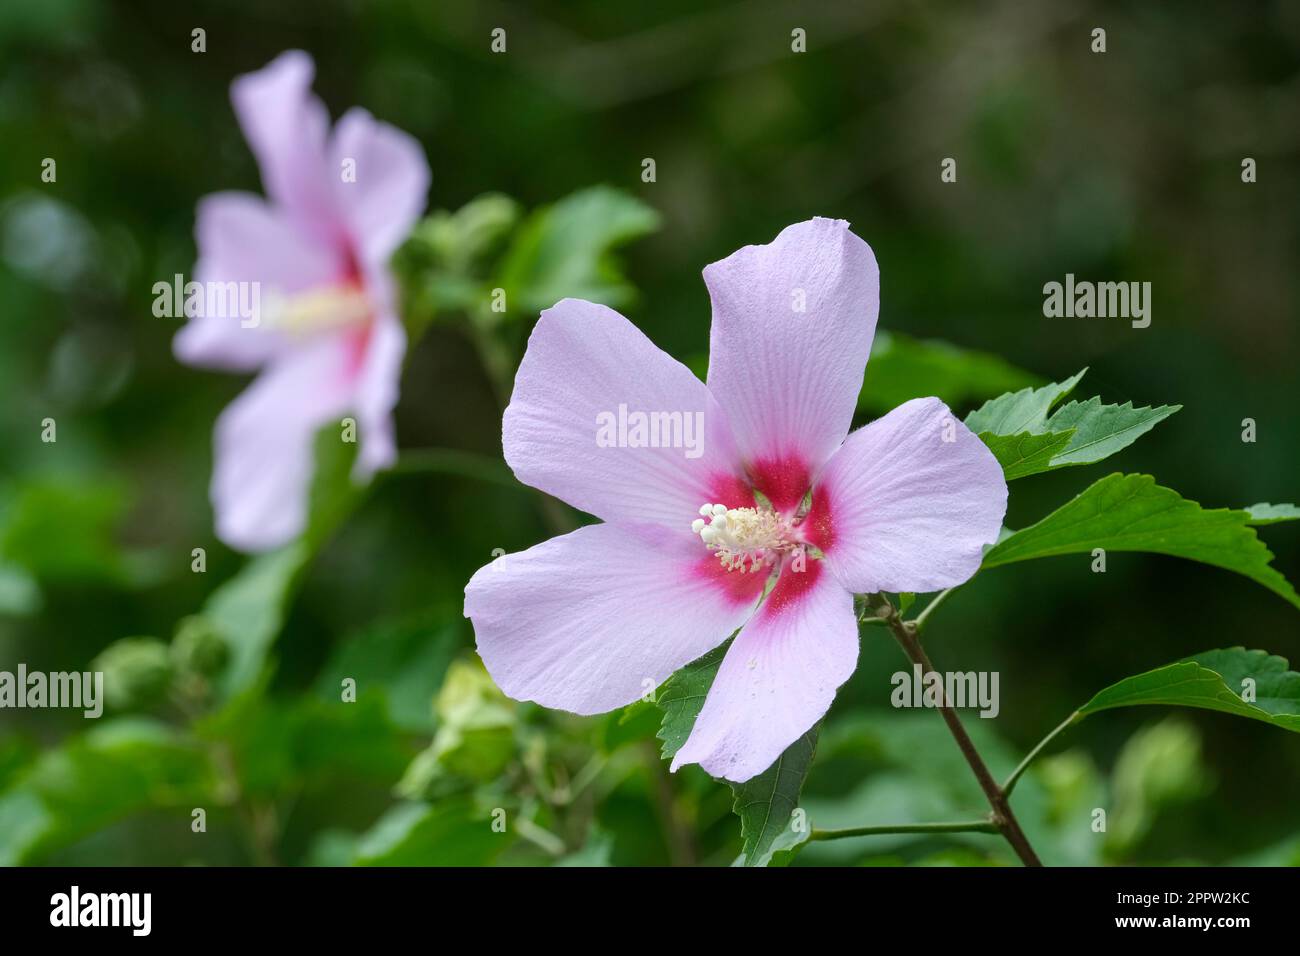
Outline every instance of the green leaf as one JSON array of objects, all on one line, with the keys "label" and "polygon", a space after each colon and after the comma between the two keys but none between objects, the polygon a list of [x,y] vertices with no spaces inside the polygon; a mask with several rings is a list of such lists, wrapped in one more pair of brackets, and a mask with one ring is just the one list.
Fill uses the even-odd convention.
[{"label": "green leaf", "polygon": [[1157,485],[1151,476],[1113,474],[1099,480],[1079,495],[1032,526],[1010,534],[986,552],[982,566],[988,568],[1041,557],[1090,552],[1097,547],[1109,551],[1143,551],[1187,558],[1235,572],[1254,580],[1299,608],[1300,598],[1291,584],[1270,564],[1273,555],[1249,525],[1251,516],[1245,511],[1226,509],[1205,509],[1168,488]]},{"label": "green leaf", "polygon": [[174,674],[168,645],[153,637],[131,637],[115,641],[97,655],[90,664],[90,671],[104,673],[103,692],[105,706],[112,710],[144,709],[158,702],[171,685]]},{"label": "green leaf", "polygon": [[967,416],[966,423],[990,448],[1003,466],[1008,480],[1064,467],[1095,463],[1126,447],[1161,421],[1178,411],[1182,406],[1169,406],[1134,408],[1131,403],[1105,406],[1097,396],[1082,402],[1074,401],[1051,411],[1069,393],[1085,373],[1086,368],[1066,381],[998,397]]},{"label": "green leaf", "polygon": [[354,785],[367,780],[390,789],[399,779],[410,757],[410,748],[387,717],[384,702],[375,696],[361,696],[354,702],[345,702],[336,694],[332,702],[306,695],[288,700],[247,693],[194,725],[195,733],[201,740],[217,742],[228,750],[239,773],[239,785],[245,795],[275,797],[298,796],[303,787],[336,792],[341,784]]},{"label": "green leaf", "polygon": [[333,424],[321,428],[314,438],[315,467],[309,500],[309,516],[306,530],[299,539],[276,550],[252,558],[235,576],[213,591],[199,615],[224,642],[229,652],[227,665],[215,681],[219,696],[225,700],[257,682],[272,644],[282,628],[291,598],[311,559],[356,506],[364,491],[351,480],[357,445],[343,440],[340,426]]},{"label": "green leaf", "polygon": [[1066,450],[1051,461],[1051,468],[1095,463],[1128,446],[1158,423],[1181,409],[1180,405],[1134,408],[1130,401],[1122,405],[1102,405],[1100,398],[1095,397],[1083,402],[1071,402],[1058,409],[1045,424],[1048,430],[1058,433],[1071,430],[1075,433]]},{"label": "green leaf", "polygon": [[1273,524],[1300,518],[1300,508],[1292,504],[1287,503],[1279,504],[1258,503],[1245,509],[1250,516],[1248,523],[1254,526]]},{"label": "green leaf", "polygon": [[60,475],[29,479],[10,488],[0,488],[0,563],[25,569],[33,579],[102,584],[123,587],[138,587],[156,583],[160,573],[155,557],[143,552],[128,552],[115,544],[116,533],[130,506],[126,483],[106,476],[80,477]]},{"label": "green leaf", "polygon": [[467,274],[476,263],[500,245],[519,220],[521,211],[518,203],[508,196],[497,193],[488,193],[475,198],[453,213],[441,209],[422,221],[413,232],[410,242],[424,245],[438,266],[457,274]]},{"label": "green leaf", "polygon": [[766,866],[773,862],[786,863],[793,857],[796,848],[808,840],[811,828],[805,816],[800,818],[795,815],[803,785],[815,755],[819,725],[812,728],[786,749],[773,766],[742,784],[731,784],[734,795],[733,811],[741,820],[742,851],[739,866]]},{"label": "green leaf", "polygon": [[516,707],[497,687],[480,662],[476,660],[454,660],[448,669],[436,702],[438,728],[431,744],[411,762],[396,789],[400,795],[416,799],[437,797],[462,789],[472,782],[486,783],[498,779],[516,756]]},{"label": "green leaf", "polygon": [[[807,795],[802,803],[816,829],[973,819],[988,813],[987,799],[944,723],[934,713],[916,709],[864,710],[858,707],[835,714],[823,725],[817,758],[832,785]],[[1073,820],[1059,829],[1049,821],[1045,794],[1035,776],[1023,778],[1015,794],[1015,811],[1032,844],[1048,864],[1088,865],[1096,862],[1097,840],[1083,840],[1081,845],[1093,856],[1079,856],[1071,845],[1078,830]],[[885,850],[897,850],[910,862],[917,846],[936,840],[931,834],[898,834],[851,840],[810,842],[802,852],[811,863],[848,865]],[[995,779],[1003,779],[1016,767],[1020,754],[996,734],[993,720],[967,720],[965,728]],[[1005,842],[985,833],[955,833],[939,837],[943,842],[968,846],[987,856],[987,861],[1014,864],[1017,860]],[[859,781],[851,786],[835,786],[835,781]]]},{"label": "green leaf", "polygon": [[658,689],[655,702],[663,712],[663,719],[656,736],[663,741],[662,755],[665,760],[673,758],[687,740],[730,643],[728,641],[677,671]]},{"label": "green leaf", "polygon": [[321,427],[313,438],[314,469],[309,497],[309,506],[307,526],[303,538],[313,551],[318,550],[353,511],[364,492],[364,486],[353,481],[353,472],[358,446],[355,440],[346,442],[343,438],[343,430],[339,424],[331,424]]},{"label": "green leaf", "polygon": [[984,400],[1018,389],[1038,384],[1040,379],[1011,365],[997,355],[965,349],[938,340],[918,340],[896,333],[877,331],[857,407],[861,411],[874,414],[883,413],[913,398],[937,396],[951,407]]},{"label": "green leaf", "polygon": [[410,342],[417,341],[429,323],[445,311],[471,311],[489,300],[490,288],[483,278],[489,257],[496,254],[518,222],[520,210],[515,200],[500,194],[485,194],[474,199],[454,213],[440,210],[421,220],[393,257],[391,265],[401,290],[402,316]]},{"label": "green leaf", "polygon": [[661,713],[654,703],[640,700],[617,711],[611,712],[601,721],[598,739],[598,744],[603,753],[612,753],[630,744],[651,739],[656,735],[661,725]]},{"label": "green leaf", "polygon": [[613,839],[612,835],[594,826],[581,848],[556,861],[554,865],[558,867],[608,867],[612,865]]},{"label": "green leaf", "polygon": [[517,233],[503,261],[498,284],[506,290],[511,309],[533,314],[567,297],[581,298],[617,307],[628,303],[636,292],[624,278],[617,260],[610,254],[614,248],[654,231],[661,221],[657,212],[635,197],[603,185],[579,191],[530,215]]},{"label": "green leaf", "polygon": [[441,801],[435,805],[416,801],[399,803],[392,808],[357,842],[354,863],[367,866],[479,866],[491,863],[499,853],[514,841],[511,833],[494,831],[492,815],[478,811],[468,797]]},{"label": "green leaf", "polygon": [[[1078,711],[1080,717],[1112,708],[1142,705],[1184,706],[1217,711],[1258,720],[1294,732],[1300,732],[1300,674],[1290,670],[1286,659],[1260,651],[1236,647],[1210,651],[1122,680],[1098,693]],[[1250,686],[1253,681],[1254,702],[1243,699],[1243,692]]]},{"label": "green leaf", "polygon": [[342,642],[322,671],[316,685],[318,693],[323,700],[338,701],[343,678],[355,679],[359,699],[378,692],[384,697],[390,719],[397,727],[414,732],[431,733],[434,729],[434,700],[453,657],[462,642],[463,619],[447,620],[443,614],[435,613],[377,626]]},{"label": "green leaf", "polygon": [[[818,727],[814,727],[791,745],[768,770],[741,784],[730,784],[734,797],[734,812],[740,817],[743,848],[737,865],[758,866],[786,863],[809,836],[810,826],[805,819],[800,829],[795,828],[794,812],[816,749]],[[688,738],[729,645],[729,641],[674,673],[659,689],[655,699],[664,716],[657,736],[663,741],[662,756],[667,759],[675,755]]]},{"label": "green leaf", "polygon": [[0,798],[0,865],[15,865],[34,861],[49,850],[67,845],[126,816],[147,809],[173,809],[187,815],[194,806],[211,806],[217,801],[214,771],[202,747],[159,722],[140,718],[105,719],[87,733],[67,739],[18,774]]},{"label": "green leaf", "polygon": [[40,752],[37,742],[25,736],[11,733],[0,737],[0,793],[8,788],[13,780],[39,756]]},{"label": "green leaf", "polygon": [[283,623],[293,586],[307,565],[311,552],[304,541],[299,540],[280,549],[255,557],[234,576],[212,593],[200,613],[224,642],[229,652],[228,664],[215,681],[218,694],[223,699],[231,697],[252,686],[258,679],[270,648]]},{"label": "green leaf", "polygon": [[1040,434],[1023,432],[1012,435],[997,435],[985,432],[978,435],[994,454],[1003,469],[1006,481],[1050,470],[1052,460],[1069,445],[1074,435],[1074,430],[1064,432],[1051,432]]},{"label": "green leaf", "polygon": [[966,417],[965,424],[977,434],[988,433],[1000,435],[1015,435],[1022,432],[1041,432],[1050,410],[1062,399],[1070,393],[1086,372],[1086,368],[1061,383],[1053,383],[1037,388],[1027,388],[992,399]]},{"label": "green leaf", "polygon": [[1189,803],[1213,789],[1212,777],[1202,760],[1200,736],[1194,728],[1178,717],[1170,717],[1139,730],[1126,743],[1116,758],[1111,781],[1112,798],[1104,844],[1107,858],[1121,862],[1141,843],[1161,816]]},{"label": "green leaf", "polygon": [[27,616],[35,613],[40,610],[43,600],[39,585],[33,576],[20,566],[0,560],[0,615]]}]

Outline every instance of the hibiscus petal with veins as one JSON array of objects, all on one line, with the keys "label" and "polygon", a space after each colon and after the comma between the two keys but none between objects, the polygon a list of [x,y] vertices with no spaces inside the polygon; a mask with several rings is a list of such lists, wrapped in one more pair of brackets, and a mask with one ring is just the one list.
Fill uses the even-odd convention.
[{"label": "hibiscus petal with veins", "polygon": [[[858,643],[853,594],[883,590],[925,592],[969,579],[1002,523],[1008,494],[1003,474],[991,452],[936,398],[915,400],[849,435],[876,322],[880,283],[874,254],[842,221],[816,219],[788,227],[768,246],[749,246],[703,271],[714,309],[708,382],[701,383],[614,310],[569,299],[544,312],[532,333],[502,425],[505,457],[518,478],[605,522],[495,561],[467,584],[465,604],[485,666],[508,695],[579,713],[597,713],[625,705],[738,630],[672,769],[694,762],[716,776],[740,783],[760,773],[823,716],[856,666]],[[702,415],[707,442],[695,457],[670,444],[597,442],[596,423],[614,408]]]}]

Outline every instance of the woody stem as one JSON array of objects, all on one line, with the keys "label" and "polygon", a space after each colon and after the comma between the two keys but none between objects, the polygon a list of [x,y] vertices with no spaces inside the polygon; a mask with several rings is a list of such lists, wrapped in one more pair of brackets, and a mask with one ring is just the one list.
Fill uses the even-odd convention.
[{"label": "woody stem", "polygon": [[[995,781],[971,740],[950,702],[945,697],[939,707],[940,713],[987,798],[992,809],[992,821],[1026,866],[1042,866],[1040,861],[1020,826],[1001,787]],[[909,659],[922,668],[923,676],[936,671],[920,643],[914,623],[902,620],[894,606],[882,595],[872,595],[867,598],[869,606],[876,616],[884,620]]]}]

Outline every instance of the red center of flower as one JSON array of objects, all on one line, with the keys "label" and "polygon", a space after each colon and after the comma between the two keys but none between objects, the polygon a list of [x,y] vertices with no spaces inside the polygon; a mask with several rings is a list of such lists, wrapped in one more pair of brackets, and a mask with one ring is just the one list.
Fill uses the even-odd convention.
[{"label": "red center of flower", "polygon": [[710,553],[699,566],[702,573],[721,586],[736,603],[753,600],[765,590],[772,575],[780,575],[768,597],[766,613],[776,613],[805,594],[821,575],[820,559],[834,540],[829,493],[822,487],[812,487],[810,467],[798,456],[757,460],[743,475],[719,475],[712,484],[714,500],[703,505],[691,526]]}]

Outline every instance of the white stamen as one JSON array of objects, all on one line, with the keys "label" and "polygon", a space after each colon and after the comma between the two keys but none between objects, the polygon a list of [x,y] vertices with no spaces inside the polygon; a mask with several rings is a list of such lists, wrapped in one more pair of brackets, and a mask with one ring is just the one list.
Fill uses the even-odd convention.
[{"label": "white stamen", "polygon": [[799,547],[787,520],[770,509],[745,508],[729,509],[723,504],[705,504],[699,512],[710,519],[707,524],[700,518],[692,522],[692,531],[699,535],[708,548],[717,552],[719,559],[727,570],[757,571],[774,564],[780,556]]}]

